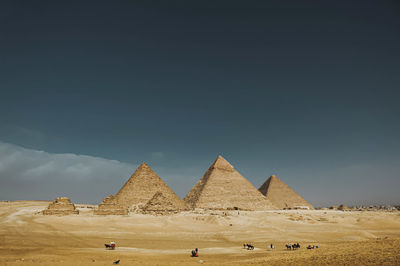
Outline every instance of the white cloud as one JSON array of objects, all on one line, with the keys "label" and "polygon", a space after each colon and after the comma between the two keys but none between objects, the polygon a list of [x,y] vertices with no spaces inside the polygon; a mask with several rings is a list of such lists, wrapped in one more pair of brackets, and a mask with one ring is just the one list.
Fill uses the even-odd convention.
[{"label": "white cloud", "polygon": [[[23,148],[19,146],[6,143],[0,141],[0,200],[33,200],[38,199],[53,200],[58,196],[68,196],[74,202],[98,203],[105,197],[111,194],[116,194],[138,166],[113,160],[90,156],[73,154],[54,154],[42,151]],[[350,164],[344,167],[315,167],[310,169],[310,165],[291,167],[278,170],[278,176],[302,196],[318,206],[326,206],[343,203],[350,205],[354,204],[399,203],[398,187],[400,186],[400,166],[397,158],[392,160],[383,162],[372,162],[360,164]],[[202,165],[197,167],[180,166],[179,169],[161,164],[156,164],[149,163],[161,177],[179,196],[184,197],[187,192],[199,179],[207,168]],[[258,187],[268,176],[264,171],[254,175],[262,177],[257,184],[249,175],[242,173]],[[155,152],[152,159],[165,158],[164,153]]]},{"label": "white cloud", "polygon": [[136,165],[129,164],[97,157],[73,154],[68,153],[64,154],[54,154],[42,151],[27,149],[16,145],[0,142],[0,200],[8,200],[45,199],[50,200],[57,196],[64,195],[72,197],[76,197],[75,201],[86,201],[97,202],[109,194],[115,194],[135,169]]}]

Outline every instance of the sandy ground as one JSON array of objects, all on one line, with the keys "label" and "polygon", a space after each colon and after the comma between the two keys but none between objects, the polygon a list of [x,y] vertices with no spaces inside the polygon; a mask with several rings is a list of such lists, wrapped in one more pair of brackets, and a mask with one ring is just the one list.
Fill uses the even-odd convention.
[{"label": "sandy ground", "polygon": [[[44,216],[37,213],[47,207],[49,202],[26,201],[22,202],[0,202],[0,265],[113,265],[113,261],[120,259],[120,265],[307,265],[400,265],[400,212],[383,212],[304,211],[230,212],[189,212],[166,216],[132,214],[128,216],[93,216],[91,208],[79,208],[81,215],[57,216]],[[287,251],[284,244],[299,242],[302,247],[295,251]],[[104,244],[115,240],[118,248],[113,251],[104,249]],[[252,243],[256,250],[243,250],[243,243]],[[195,258],[190,257],[191,249],[199,248],[199,257]],[[310,244],[319,245],[318,249],[308,250],[304,247]],[[267,247],[272,243],[276,246],[273,251]]]}]

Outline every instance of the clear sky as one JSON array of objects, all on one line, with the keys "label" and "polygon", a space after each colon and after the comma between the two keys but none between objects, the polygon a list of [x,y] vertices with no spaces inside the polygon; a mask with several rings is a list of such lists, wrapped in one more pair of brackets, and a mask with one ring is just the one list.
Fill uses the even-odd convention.
[{"label": "clear sky", "polygon": [[58,195],[70,196],[74,202],[99,202],[108,194],[115,194],[140,163],[145,161],[183,198],[218,155],[224,156],[243,175],[258,188],[271,174],[275,174],[305,198],[317,206],[344,203],[349,204],[400,203],[400,35],[400,2],[395,1],[30,1],[12,1],[0,2],[0,200],[35,199],[53,200]]}]

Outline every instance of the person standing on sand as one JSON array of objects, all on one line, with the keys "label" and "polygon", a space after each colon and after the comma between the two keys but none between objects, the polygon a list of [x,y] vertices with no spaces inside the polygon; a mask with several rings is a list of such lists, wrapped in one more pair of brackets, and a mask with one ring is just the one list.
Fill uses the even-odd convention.
[{"label": "person standing on sand", "polygon": [[198,257],[198,248],[195,248],[195,250],[192,250],[191,254],[192,252],[192,257]]}]

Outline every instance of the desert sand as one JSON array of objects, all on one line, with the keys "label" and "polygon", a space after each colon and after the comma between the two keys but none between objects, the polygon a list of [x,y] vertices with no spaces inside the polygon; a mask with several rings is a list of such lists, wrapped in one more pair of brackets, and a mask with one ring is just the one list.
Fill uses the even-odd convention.
[{"label": "desert sand", "polygon": [[[190,211],[161,216],[138,214],[131,213],[125,216],[93,216],[93,209],[77,205],[80,215],[52,216],[39,214],[51,203],[46,201],[22,201],[18,202],[0,202],[0,265],[113,265],[113,261],[120,259],[120,265],[308,265],[400,265],[400,212],[366,211],[283,210],[263,211]],[[286,250],[284,244],[299,242],[302,247],[298,250],[292,251]],[[105,250],[104,244],[114,240],[117,244],[116,250]],[[255,247],[254,251],[243,249],[243,243],[252,243]],[[199,247],[199,257],[190,257],[191,250]],[[319,245],[318,249],[306,250],[308,244]],[[275,246],[274,250],[267,248],[272,242]]]}]

